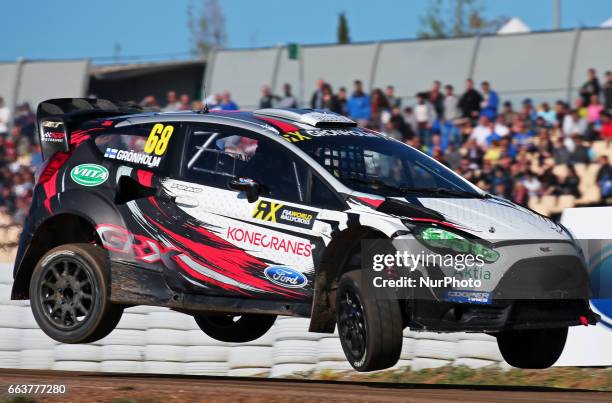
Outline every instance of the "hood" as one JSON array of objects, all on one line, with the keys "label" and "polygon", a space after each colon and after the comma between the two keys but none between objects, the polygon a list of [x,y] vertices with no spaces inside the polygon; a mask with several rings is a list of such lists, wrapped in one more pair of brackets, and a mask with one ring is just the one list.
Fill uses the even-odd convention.
[{"label": "hood", "polygon": [[484,239],[493,240],[510,240],[527,239],[566,240],[570,239],[568,233],[559,225],[549,219],[504,199],[492,198],[420,198],[416,199],[425,207],[435,211],[444,216],[445,220],[458,225],[467,232]]}]

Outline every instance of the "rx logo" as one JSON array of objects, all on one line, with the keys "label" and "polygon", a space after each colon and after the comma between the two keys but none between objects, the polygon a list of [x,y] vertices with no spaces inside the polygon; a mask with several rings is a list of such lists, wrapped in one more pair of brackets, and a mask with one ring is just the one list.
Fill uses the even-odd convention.
[{"label": "rx logo", "polygon": [[276,203],[260,200],[256,206],[253,213],[253,217],[265,221],[273,222],[277,222],[277,212],[284,206],[280,203]]},{"label": "rx logo", "polygon": [[298,131],[293,131],[295,132],[287,132],[282,134],[283,138],[289,142],[297,142],[311,139],[311,137],[302,134]]}]

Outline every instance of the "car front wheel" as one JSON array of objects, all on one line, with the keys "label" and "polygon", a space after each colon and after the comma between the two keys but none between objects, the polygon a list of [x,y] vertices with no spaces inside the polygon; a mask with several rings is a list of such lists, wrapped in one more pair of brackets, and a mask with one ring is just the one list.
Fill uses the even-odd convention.
[{"label": "car front wheel", "polygon": [[96,341],[108,335],[116,326],[122,316],[123,308],[110,302],[110,290],[108,260],[103,250],[98,246],[87,244],[67,244],[55,248],[46,253],[40,260],[33,271],[29,291],[33,316],[40,327],[50,338],[63,343],[88,343]]},{"label": "car front wheel", "polygon": [[361,273],[357,269],[343,274],[339,282],[336,295],[337,325],[342,347],[346,357],[355,370],[362,372],[383,369],[395,365],[399,359],[401,353],[403,324],[399,303],[394,299],[383,299],[365,298],[361,282]]},{"label": "car front wheel", "polygon": [[547,368],[553,365],[560,356],[564,348],[568,331],[568,327],[562,328],[521,330],[509,331],[503,332],[497,335],[497,340],[500,351],[504,359],[512,366],[525,369],[540,369]]}]

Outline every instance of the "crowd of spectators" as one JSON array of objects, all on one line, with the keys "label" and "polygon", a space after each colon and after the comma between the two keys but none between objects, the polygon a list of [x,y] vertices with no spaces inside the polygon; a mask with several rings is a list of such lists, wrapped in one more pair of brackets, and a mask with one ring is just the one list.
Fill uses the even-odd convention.
[{"label": "crowd of spectators", "polygon": [[4,104],[4,100],[0,96],[0,214],[11,217],[11,223],[22,223],[29,208],[33,189],[34,177],[33,172],[42,162],[38,140],[35,135],[35,117],[30,107],[27,103],[18,106],[13,116],[12,111]]},{"label": "crowd of spectators", "polygon": [[[482,81],[478,89],[473,79],[467,79],[462,92],[457,95],[452,85],[434,81],[429,89],[416,93],[413,101],[406,103],[396,96],[394,87],[376,88],[368,95],[361,81],[355,80],[350,95],[345,87],[340,87],[335,93],[331,84],[322,79],[318,80],[308,106],[318,109],[326,109],[349,116],[361,126],[380,131],[428,154],[485,190],[527,206],[530,197],[570,195],[581,201],[580,177],[576,167],[594,163],[599,194],[594,198],[582,198],[589,204],[612,197],[612,170],[608,155],[612,153],[612,72],[605,72],[605,83],[600,84],[595,69],[588,69],[587,78],[572,106],[561,99],[552,104],[545,102],[537,105],[529,98],[525,98],[517,108],[511,101],[502,101],[490,82]],[[260,107],[277,106],[291,96],[290,87],[286,84],[284,97],[272,95],[268,86],[263,86]],[[603,142],[604,147],[595,151],[590,145]]]},{"label": "crowd of spectators", "polygon": [[[579,200],[581,196],[580,171],[587,164],[596,165],[595,179],[599,190],[598,201],[612,199],[612,169],[608,155],[612,154],[612,72],[606,72],[603,84],[599,81],[595,69],[589,69],[586,81],[572,104],[559,100],[552,104],[544,102],[537,105],[526,97],[518,107],[508,100],[503,101],[491,83],[483,80],[478,87],[472,79],[467,79],[460,94],[452,85],[434,81],[428,90],[420,91],[408,102],[397,96],[392,85],[374,89],[368,95],[361,80],[355,80],[351,92],[342,86],[335,91],[331,84],[320,78],[306,107],[330,110],[351,117],[361,126],[381,131],[428,154],[485,190],[526,206],[530,198],[548,195],[572,195]],[[42,162],[35,126],[35,116],[27,102],[12,112],[0,97],[0,214],[11,217],[13,224],[22,223],[29,207],[33,189],[34,171]],[[154,96],[146,96],[140,103],[146,109],[164,111],[200,110],[204,102],[190,99],[189,95],[169,91],[162,106]],[[262,86],[259,108],[300,106],[290,84],[283,84],[282,95],[273,94],[269,86]],[[239,110],[229,91],[207,97],[206,104],[210,110]],[[557,167],[566,167],[561,178],[556,173]],[[597,153],[592,144],[605,144]]]}]

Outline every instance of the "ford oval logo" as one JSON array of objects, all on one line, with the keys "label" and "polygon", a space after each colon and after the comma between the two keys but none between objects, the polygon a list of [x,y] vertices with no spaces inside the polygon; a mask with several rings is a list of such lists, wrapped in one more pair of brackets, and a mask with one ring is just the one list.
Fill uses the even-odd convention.
[{"label": "ford oval logo", "polygon": [[268,266],[264,271],[265,276],[272,282],[278,285],[289,288],[302,288],[307,284],[307,280],[304,274],[294,269],[288,267],[282,266]]}]

